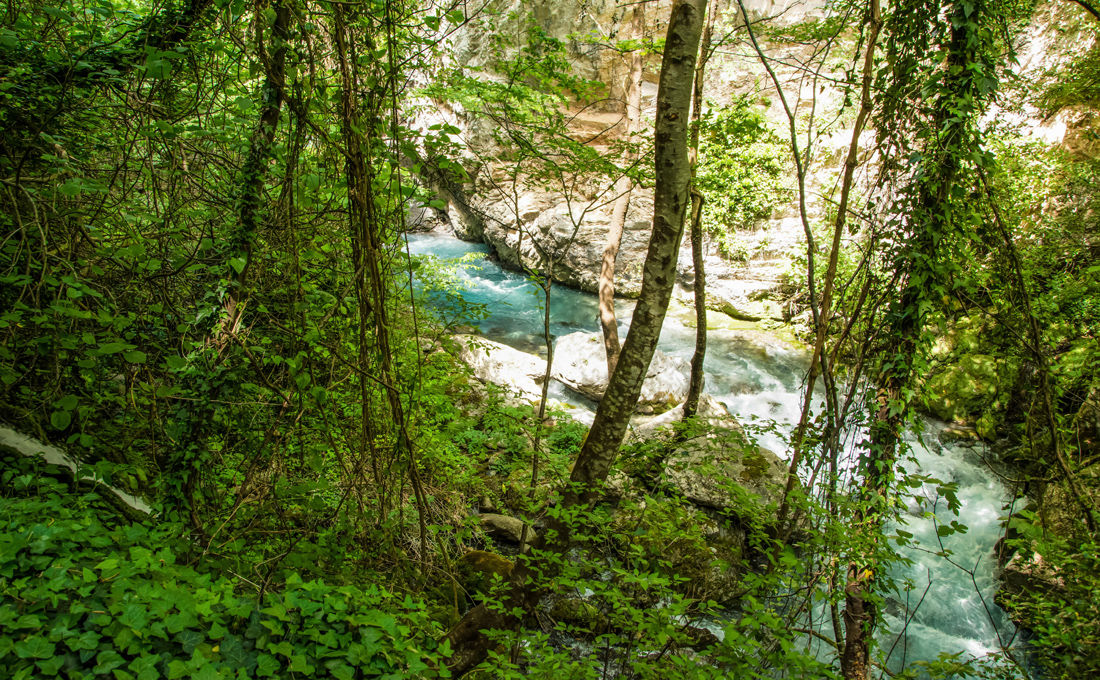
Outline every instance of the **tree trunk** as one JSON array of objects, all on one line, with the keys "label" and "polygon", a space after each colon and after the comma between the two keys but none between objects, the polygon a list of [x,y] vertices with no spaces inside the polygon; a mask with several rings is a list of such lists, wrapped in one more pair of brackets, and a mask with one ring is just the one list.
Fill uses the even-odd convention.
[{"label": "tree trunk", "polygon": [[[693,289],[696,318],[696,339],[691,365],[689,388],[683,411],[683,419],[691,418],[697,413],[699,400],[704,384],[703,366],[707,343],[707,326],[702,219],[704,197],[693,185],[692,192],[692,217],[690,231],[694,276]],[[698,161],[700,141],[700,126],[706,64],[709,59],[714,24],[720,7],[720,0],[716,0],[711,7],[702,38],[698,63],[695,70],[691,122],[689,160],[691,167],[691,178],[694,185]]]},{"label": "tree trunk", "polygon": [[[605,248],[603,252],[598,287],[599,311],[609,377],[613,373],[621,350],[614,306],[614,278],[616,261],[631,197],[633,181],[625,172],[616,183],[615,190],[617,197],[614,205]],[[627,89],[626,122],[625,137],[629,144],[633,142],[632,137],[640,128],[641,117],[640,104],[643,69],[643,55],[637,48],[632,54]],[[638,4],[633,8],[630,39],[640,40],[644,33],[644,4]],[[629,150],[625,159],[627,165],[633,165],[639,154]]]},{"label": "tree trunk", "polygon": [[[924,322],[930,303],[945,291],[943,258],[938,252],[955,226],[958,198],[951,195],[963,160],[970,152],[965,128],[981,114],[977,85],[966,67],[975,61],[979,39],[972,35],[987,9],[980,2],[975,6],[956,1],[947,7],[951,25],[943,87],[935,103],[929,146],[930,157],[920,173],[909,217],[912,235],[897,263],[905,273],[904,287],[888,313],[875,413],[868,432],[868,446],[860,461],[863,484],[852,526],[879,536],[888,511],[894,470],[910,405],[915,366],[922,350]],[[879,566],[871,558],[854,557],[848,566],[844,613],[845,635],[841,656],[842,675],[848,680],[867,680],[870,668],[870,643],[878,615],[872,598]]]},{"label": "tree trunk", "polygon": [[[274,18],[270,39],[271,56],[260,58],[268,67],[260,97],[261,101],[260,117],[252,134],[248,153],[239,179],[240,193],[238,200],[238,227],[230,243],[229,255],[242,259],[235,282],[230,288],[224,307],[225,317],[215,335],[215,343],[225,342],[222,335],[236,333],[243,310],[243,296],[252,259],[252,249],[258,229],[264,183],[267,176],[267,168],[285,97],[285,71],[289,34],[290,8],[281,0],[273,0]],[[261,36],[263,29],[257,28]]]},{"label": "tree trunk", "polygon": [[[571,509],[592,504],[614,461],[636,403],[658,340],[674,282],[677,257],[689,195],[690,172],[687,154],[687,131],[692,79],[707,0],[681,0],[674,5],[667,35],[659,85],[655,134],[656,185],[653,230],[643,272],[642,289],[629,332],[590,431],[574,465],[569,486],[563,495],[561,516],[569,516]],[[536,563],[539,550],[564,555],[570,547],[569,527],[557,524],[541,534],[534,544],[529,557],[519,559],[511,573],[502,608],[489,608],[482,604],[469,611],[446,638],[454,651],[449,668],[456,677],[467,673],[485,658],[490,645],[486,630],[516,627],[520,620],[518,613],[531,613],[540,598],[542,585],[552,576],[553,562]]]}]

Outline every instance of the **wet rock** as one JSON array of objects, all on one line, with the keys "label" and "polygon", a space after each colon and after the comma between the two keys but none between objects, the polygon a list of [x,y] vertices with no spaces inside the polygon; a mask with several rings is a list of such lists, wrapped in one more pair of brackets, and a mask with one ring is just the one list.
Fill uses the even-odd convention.
[{"label": "wet rock", "polygon": [[[606,357],[601,334],[578,332],[559,338],[555,346],[553,377],[577,392],[593,400],[601,399],[608,385]],[[662,413],[686,398],[690,377],[690,364],[682,358],[669,356],[657,349],[643,384],[637,410]]]},{"label": "wet rock", "polygon": [[721,639],[713,632],[706,628],[689,625],[685,627],[684,631],[691,641],[691,647],[698,651],[702,651],[721,644]]},{"label": "wet rock", "polygon": [[998,593],[998,601],[1005,596],[1019,595],[1026,593],[1051,593],[1065,589],[1065,584],[1057,570],[1038,553],[1027,555],[1016,552],[1002,568],[1001,575],[1001,589]]}]

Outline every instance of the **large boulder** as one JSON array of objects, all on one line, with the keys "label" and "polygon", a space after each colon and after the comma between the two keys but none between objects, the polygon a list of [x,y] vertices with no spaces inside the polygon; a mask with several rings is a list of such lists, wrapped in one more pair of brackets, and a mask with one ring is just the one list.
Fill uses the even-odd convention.
[{"label": "large boulder", "polygon": [[[492,513],[484,513],[478,516],[481,527],[494,539],[518,545],[523,537],[524,522],[516,518],[504,515]],[[528,525],[526,539],[526,543],[530,543],[537,539],[537,532]]]},{"label": "large boulder", "polygon": [[986,354],[968,353],[952,356],[949,360],[933,369],[924,384],[923,397],[925,407],[933,416],[946,421],[977,426],[979,434],[983,436],[992,436],[992,414],[999,412],[1008,396],[1016,368],[1009,361]]},{"label": "large boulder", "polygon": [[[606,355],[601,334],[577,332],[559,338],[555,345],[553,377],[575,391],[593,400],[601,399],[608,385]],[[642,412],[663,412],[686,399],[690,380],[690,364],[682,358],[669,356],[657,349],[652,360],[643,385],[637,409]]]},{"label": "large boulder", "polygon": [[[786,483],[787,469],[783,461],[774,453],[751,442],[733,417],[727,415],[723,418],[710,418],[706,426],[694,434],[690,432],[665,459],[661,481],[695,504],[738,515],[743,514],[746,501],[756,501],[762,506],[779,503]],[[725,420],[724,424],[716,424],[716,420]]]},{"label": "large boulder", "polygon": [[[506,200],[489,188],[477,202],[477,209],[484,215],[481,239],[491,247],[503,266],[514,269],[525,268],[546,271],[553,262],[554,280],[587,292],[597,292],[602,259],[611,217],[611,205],[596,207],[583,214],[569,214],[569,204],[554,194],[528,190],[521,194],[518,204],[512,208]],[[652,198],[639,192],[627,215],[616,265],[615,283],[617,295],[635,296],[640,292],[642,267],[647,252],[652,220]]]},{"label": "large boulder", "polygon": [[541,394],[541,384],[545,371],[545,361],[536,356],[515,349],[506,345],[473,335],[464,334],[453,336],[459,350],[458,358],[470,367],[475,376],[482,381],[495,384],[523,399],[538,399]]}]

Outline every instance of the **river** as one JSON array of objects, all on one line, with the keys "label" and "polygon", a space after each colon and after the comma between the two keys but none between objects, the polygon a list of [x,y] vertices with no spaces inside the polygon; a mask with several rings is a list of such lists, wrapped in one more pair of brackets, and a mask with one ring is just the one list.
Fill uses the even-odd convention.
[{"label": "river", "polygon": [[[895,671],[915,661],[933,660],[942,654],[962,653],[962,658],[979,658],[995,652],[1011,641],[1016,627],[993,601],[996,563],[993,549],[1002,532],[999,518],[1006,514],[1011,495],[984,461],[989,452],[980,444],[952,441],[943,423],[925,420],[920,438],[911,438],[911,457],[903,466],[957,486],[958,517],[949,511],[947,500],[938,497],[935,484],[914,490],[903,530],[913,534],[914,545],[899,551],[910,563],[896,566],[892,574],[899,583],[910,582],[911,589],[889,595],[877,634],[881,649],[891,651],[886,665]],[[786,438],[799,417],[808,353],[768,334],[727,327],[709,330],[705,367],[707,391],[743,423],[777,426],[758,435],[760,445],[784,455]],[[489,257],[488,247],[440,234],[409,234],[409,250],[415,255],[431,255],[441,259],[466,258],[455,274],[464,285],[463,300],[483,307],[487,315],[475,325],[483,336],[528,352],[542,351],[541,290],[520,273],[504,270]],[[556,337],[577,331],[598,332],[597,297],[561,286],[553,288],[551,299],[551,333]],[[691,359],[695,329],[687,327],[683,313],[669,315],[662,332],[659,348],[668,354]],[[937,523],[921,511],[934,510],[938,522],[945,525],[954,520],[967,527],[966,531],[937,539]],[[616,301],[623,334],[628,326],[632,302]],[[565,386],[555,385],[551,393],[564,400],[571,396]],[[572,400],[581,410],[590,405],[582,399]]]}]

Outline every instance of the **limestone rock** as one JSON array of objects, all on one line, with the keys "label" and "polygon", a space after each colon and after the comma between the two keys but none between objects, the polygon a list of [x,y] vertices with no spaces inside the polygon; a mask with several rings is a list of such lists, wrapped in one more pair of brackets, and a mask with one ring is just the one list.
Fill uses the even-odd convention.
[{"label": "limestone rock", "polygon": [[[626,443],[630,443],[644,441],[661,435],[663,430],[666,434],[671,434],[671,426],[681,421],[683,417],[684,402],[659,415],[637,415],[631,419],[630,426],[626,439]],[[700,396],[699,404],[696,417],[703,420],[709,426],[720,428],[740,428],[739,424],[730,416],[725,406],[711,395],[705,393]]]},{"label": "limestone rock", "polygon": [[728,424],[724,427],[711,427],[705,432],[686,440],[666,458],[661,480],[675,489],[685,498],[699,505],[735,513],[743,504],[745,491],[762,504],[779,503],[786,481],[787,468],[779,457],[769,450],[757,447],[750,443],[732,417],[727,416]]},{"label": "limestone rock", "polygon": [[[577,332],[559,338],[555,346],[553,377],[575,391],[594,400],[601,399],[608,385],[606,357],[601,334]],[[662,412],[685,399],[689,388],[690,364],[682,358],[669,356],[657,349],[642,387],[638,407],[639,411]]]},{"label": "limestone rock", "polygon": [[524,399],[539,399],[541,391],[540,384],[545,372],[545,362],[536,356],[525,353],[503,344],[472,335],[455,335],[454,339],[459,347],[459,359],[471,368],[475,376],[483,381],[495,384]]},{"label": "limestone rock", "polygon": [[[521,540],[524,524],[522,520],[504,515],[489,513],[479,514],[479,520],[483,529],[493,538],[510,542],[514,544],[519,544]],[[528,527],[527,534],[527,542],[529,543],[535,540],[537,535],[533,528]]]}]

